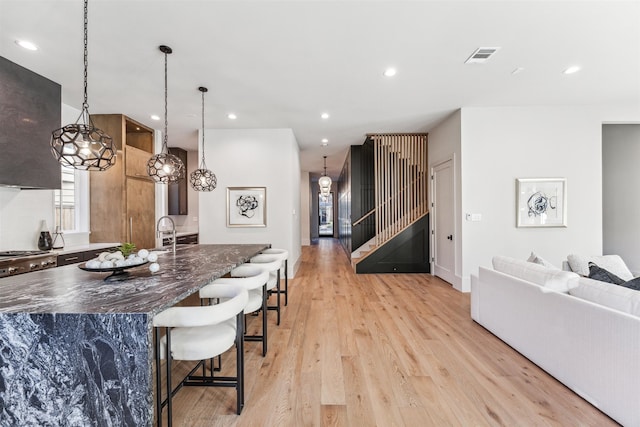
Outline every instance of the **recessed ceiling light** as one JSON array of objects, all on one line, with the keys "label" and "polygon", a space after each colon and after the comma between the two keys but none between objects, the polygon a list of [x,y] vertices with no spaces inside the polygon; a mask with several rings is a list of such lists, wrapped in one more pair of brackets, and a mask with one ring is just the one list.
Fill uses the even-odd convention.
[{"label": "recessed ceiling light", "polygon": [[580,71],[581,67],[579,66],[570,66],[570,67],[564,70],[563,73],[566,74],[572,74],[577,72]]},{"label": "recessed ceiling light", "polygon": [[33,43],[29,41],[25,40],[17,40],[14,42],[23,48],[29,50],[34,51],[38,50],[38,47]]},{"label": "recessed ceiling light", "polygon": [[392,77],[396,75],[397,71],[395,68],[388,68],[384,71],[383,75],[386,77]]},{"label": "recessed ceiling light", "polygon": [[237,117],[236,114],[232,113],[230,113],[227,115],[228,119],[234,120],[238,118]]},{"label": "recessed ceiling light", "polygon": [[322,142],[322,146],[327,146],[328,144],[328,139],[326,138],[324,138],[320,141]]},{"label": "recessed ceiling light", "polygon": [[325,112],[326,113],[322,113],[321,116],[322,119],[327,119],[331,116],[329,114]]},{"label": "recessed ceiling light", "polygon": [[159,121],[160,119],[161,118],[157,115],[150,115],[150,117],[152,120]]}]

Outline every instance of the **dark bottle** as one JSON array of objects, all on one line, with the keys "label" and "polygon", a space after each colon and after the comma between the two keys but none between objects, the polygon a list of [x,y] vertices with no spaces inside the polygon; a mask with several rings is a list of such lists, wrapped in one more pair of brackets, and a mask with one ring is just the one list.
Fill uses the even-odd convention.
[{"label": "dark bottle", "polygon": [[52,249],[52,239],[45,220],[42,220],[41,224],[41,228],[38,241],[38,248],[43,251],[48,251]]}]

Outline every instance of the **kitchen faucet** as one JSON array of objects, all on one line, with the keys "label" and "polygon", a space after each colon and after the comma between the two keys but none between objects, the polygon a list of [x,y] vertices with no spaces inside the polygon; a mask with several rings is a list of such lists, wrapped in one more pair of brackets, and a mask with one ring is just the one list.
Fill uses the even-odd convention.
[{"label": "kitchen faucet", "polygon": [[169,216],[165,215],[165,216],[160,217],[157,223],[156,231],[157,233],[157,237],[160,238],[167,232],[165,231],[161,231],[160,228],[160,224],[163,219],[167,219],[171,222],[172,228],[171,232],[172,234],[172,251],[175,255],[176,249],[176,232],[175,223],[173,219]]}]

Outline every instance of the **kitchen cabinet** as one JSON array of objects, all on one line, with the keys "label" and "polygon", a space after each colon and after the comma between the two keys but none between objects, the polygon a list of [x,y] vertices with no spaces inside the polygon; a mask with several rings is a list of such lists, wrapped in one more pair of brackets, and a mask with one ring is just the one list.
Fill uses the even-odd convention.
[{"label": "kitchen cabinet", "polygon": [[171,147],[168,149],[169,153],[175,155],[182,161],[185,166],[185,177],[177,182],[176,183],[168,184],[168,215],[188,215],[188,183],[189,179],[187,169],[187,152],[181,148]]},{"label": "kitchen cabinet", "polygon": [[117,149],[117,157],[116,164],[105,172],[91,173],[90,182],[91,242],[107,242],[114,241],[134,243],[138,249],[155,247],[155,184],[146,171],[146,163],[153,154],[154,130],[121,114],[107,114],[105,115],[92,115],[93,123],[112,137]]},{"label": "kitchen cabinet", "polygon": [[100,253],[105,252],[109,252],[115,250],[115,247],[111,248],[105,248],[67,253],[62,255],[58,255],[57,260],[57,265],[58,267],[66,265],[89,261],[99,256]]},{"label": "kitchen cabinet", "polygon": [[[176,237],[176,244],[198,244],[199,242],[197,233],[192,234],[180,235]],[[171,245],[171,242],[172,238],[170,237],[164,237],[163,240],[163,246],[167,246]]]},{"label": "kitchen cabinet", "polygon": [[61,85],[52,81],[0,56],[0,184],[22,188],[61,189],[61,176],[60,165],[53,156],[49,144],[52,131],[61,127]]}]

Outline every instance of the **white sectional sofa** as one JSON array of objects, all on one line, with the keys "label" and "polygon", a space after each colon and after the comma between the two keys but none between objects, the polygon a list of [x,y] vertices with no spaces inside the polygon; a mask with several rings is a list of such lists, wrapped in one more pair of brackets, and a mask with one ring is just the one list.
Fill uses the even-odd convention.
[{"label": "white sectional sofa", "polygon": [[474,320],[596,407],[624,426],[640,426],[640,292],[579,276],[572,272],[556,270],[526,261],[503,257],[494,257],[494,269],[479,267],[479,275],[471,277],[471,315]]}]

